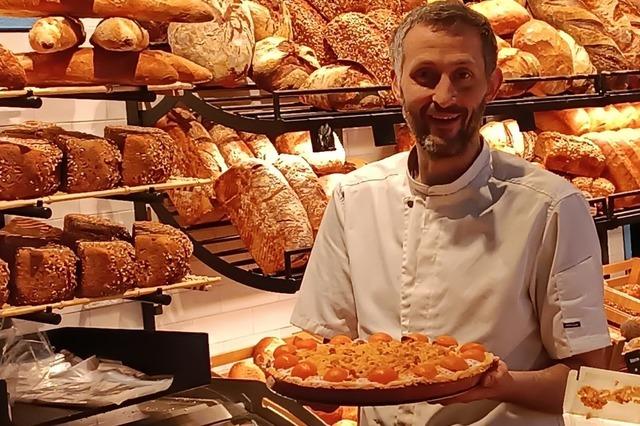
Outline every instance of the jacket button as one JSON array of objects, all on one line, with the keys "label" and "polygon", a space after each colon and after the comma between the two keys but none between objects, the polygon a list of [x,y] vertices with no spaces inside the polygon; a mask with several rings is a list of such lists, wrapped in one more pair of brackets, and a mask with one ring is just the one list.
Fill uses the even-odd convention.
[{"label": "jacket button", "polygon": [[414,206],[414,202],[413,200],[409,200],[408,202],[407,200],[407,205],[410,209],[411,208]]}]

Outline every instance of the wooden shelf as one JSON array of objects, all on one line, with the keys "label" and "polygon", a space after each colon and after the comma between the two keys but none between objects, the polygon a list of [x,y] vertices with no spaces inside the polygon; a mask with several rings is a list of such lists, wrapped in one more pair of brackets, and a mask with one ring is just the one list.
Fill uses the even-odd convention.
[{"label": "wooden shelf", "polygon": [[0,211],[40,205],[47,205],[67,201],[91,198],[99,198],[118,197],[147,192],[157,192],[175,189],[195,187],[214,183],[214,178],[171,178],[167,182],[155,184],[136,186],[129,186],[119,187],[107,190],[81,193],[64,193],[60,192],[53,195],[36,198],[22,200],[0,201]]},{"label": "wooden shelf", "polygon": [[181,282],[174,284],[160,287],[140,288],[132,289],[121,295],[112,296],[97,298],[75,298],[70,300],[49,304],[30,306],[10,306],[0,309],[0,318],[7,318],[27,315],[39,312],[63,309],[68,307],[91,304],[91,303],[123,299],[132,299],[155,294],[168,292],[183,289],[205,289],[221,280],[221,277],[206,277],[189,275]]}]

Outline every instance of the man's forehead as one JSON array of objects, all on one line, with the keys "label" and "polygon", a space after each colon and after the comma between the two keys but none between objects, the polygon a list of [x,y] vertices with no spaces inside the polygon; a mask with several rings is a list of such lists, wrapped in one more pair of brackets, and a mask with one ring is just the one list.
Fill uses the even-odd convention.
[{"label": "man's forehead", "polygon": [[437,51],[443,52],[450,59],[456,61],[461,61],[467,59],[474,62],[483,61],[482,41],[478,33],[473,29],[463,25],[457,25],[445,29],[424,24],[419,24],[408,31],[404,39],[403,48],[405,55],[405,60],[411,59],[412,56],[419,56]]}]

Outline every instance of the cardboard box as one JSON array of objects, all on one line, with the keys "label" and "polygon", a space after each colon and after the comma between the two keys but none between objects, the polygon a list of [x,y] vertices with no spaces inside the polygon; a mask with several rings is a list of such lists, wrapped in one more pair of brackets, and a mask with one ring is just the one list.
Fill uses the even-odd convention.
[{"label": "cardboard box", "polygon": [[625,404],[620,404],[616,402],[609,402],[601,409],[595,409],[584,406],[577,392],[584,386],[590,386],[598,390],[615,390],[627,386],[633,386],[640,387],[640,376],[606,370],[583,367],[580,372],[574,371],[570,372],[565,393],[563,418],[566,426],[592,426],[596,425],[611,426],[628,426],[640,424],[640,404],[632,402]]}]

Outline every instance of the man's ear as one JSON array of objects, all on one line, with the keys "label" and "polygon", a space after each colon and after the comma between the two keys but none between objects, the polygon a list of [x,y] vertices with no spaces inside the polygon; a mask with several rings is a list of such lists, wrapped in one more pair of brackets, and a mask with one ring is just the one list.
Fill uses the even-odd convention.
[{"label": "man's ear", "polygon": [[393,93],[398,100],[402,102],[402,91],[400,85],[400,79],[401,77],[396,74],[395,70],[392,70],[392,89]]},{"label": "man's ear", "polygon": [[489,87],[487,93],[485,97],[485,102],[491,101],[495,99],[503,81],[503,75],[501,69],[498,67],[496,67],[489,80]]}]

